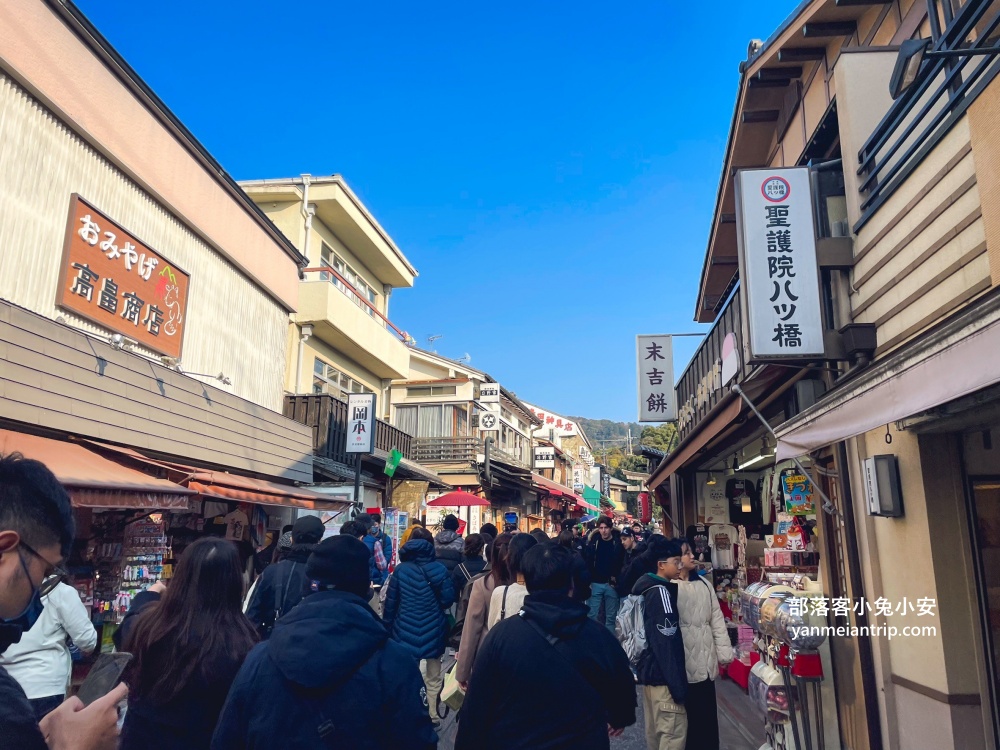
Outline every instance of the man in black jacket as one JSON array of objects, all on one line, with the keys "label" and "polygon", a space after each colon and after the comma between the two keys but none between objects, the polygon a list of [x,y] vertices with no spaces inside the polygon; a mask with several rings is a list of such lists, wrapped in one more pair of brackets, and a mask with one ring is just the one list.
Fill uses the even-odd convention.
[{"label": "man in black jacket", "polygon": [[682,563],[682,547],[679,541],[654,536],[650,540],[649,555],[657,561],[657,572],[644,574],[635,584],[632,593],[642,596],[644,605],[643,618],[647,646],[637,665],[637,678],[643,689],[645,723],[647,746],[659,750],[684,750],[687,731],[687,718],[684,706],[688,689],[684,649],[679,623],[676,579],[680,576]]},{"label": "man in black jacket", "polygon": [[615,622],[619,606],[619,597],[616,589],[617,579],[622,571],[624,552],[621,542],[615,535],[612,519],[602,516],[597,523],[597,532],[586,549],[591,571],[591,597],[589,601],[590,616],[596,620],[599,616],[603,603],[605,624],[611,633],[615,633]]},{"label": "man in black jacket", "polygon": [[[634,680],[623,649],[606,629],[589,619],[586,606],[568,598],[572,576],[572,551],[552,544],[539,544],[527,552],[521,566],[528,592],[520,616],[509,617],[490,630],[478,652],[463,707],[455,746],[455,750],[607,750],[610,736],[619,736],[625,727],[634,723],[636,704]],[[551,712],[551,696],[559,696],[560,703],[574,707],[572,712]]]},{"label": "man in black jacket", "polygon": [[279,563],[268,566],[260,576],[245,612],[257,628],[262,640],[269,637],[277,618],[285,614],[301,601],[307,583],[306,572],[306,562],[315,545],[322,539],[325,527],[317,516],[307,515],[296,520],[292,529],[292,548],[287,557]]},{"label": "man in black jacket", "polygon": [[320,542],[309,557],[306,569],[310,587],[305,598],[275,625],[271,639],[254,647],[233,682],[212,740],[212,750],[249,750],[253,748],[326,750],[338,747],[359,750],[433,750],[438,743],[421,696],[423,685],[417,662],[403,646],[389,639],[389,631],[367,604],[370,586],[367,545],[349,535],[339,535]]}]

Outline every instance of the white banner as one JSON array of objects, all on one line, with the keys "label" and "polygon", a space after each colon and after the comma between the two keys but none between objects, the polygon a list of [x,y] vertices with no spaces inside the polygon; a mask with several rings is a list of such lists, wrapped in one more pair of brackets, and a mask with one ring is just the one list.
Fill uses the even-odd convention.
[{"label": "white banner", "polygon": [[808,167],[786,169],[742,170],[736,174],[736,213],[739,247],[741,293],[744,304],[744,324],[748,329],[745,344],[750,359],[802,358],[813,359],[824,355],[823,329],[810,176]]},{"label": "white banner", "polygon": [[376,400],[375,394],[361,394],[353,393],[348,395],[348,430],[346,444],[346,453],[372,453],[374,449],[376,422],[375,410]]},{"label": "white banner", "polygon": [[670,335],[637,335],[636,340],[637,366],[638,422],[663,422],[676,420],[676,403],[673,374],[672,339]]}]

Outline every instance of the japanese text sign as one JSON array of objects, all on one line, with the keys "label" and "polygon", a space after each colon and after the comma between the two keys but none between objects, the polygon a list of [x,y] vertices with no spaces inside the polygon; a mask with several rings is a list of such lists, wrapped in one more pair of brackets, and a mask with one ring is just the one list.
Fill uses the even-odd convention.
[{"label": "japanese text sign", "polygon": [[638,335],[636,339],[638,395],[638,422],[660,422],[676,420],[676,402],[673,377],[672,339],[670,335]]},{"label": "japanese text sign", "polygon": [[748,330],[744,339],[749,361],[786,358],[813,359],[824,356],[824,344],[812,196],[809,169],[804,167],[772,170],[740,170],[736,176],[736,192],[741,292],[744,303],[744,325]]},{"label": "japanese text sign", "polygon": [[500,385],[497,383],[482,383],[479,390],[480,394],[479,400],[483,403],[500,403]]},{"label": "japanese text sign", "polygon": [[376,422],[375,410],[376,406],[376,394],[361,394],[353,393],[348,395],[348,427],[346,443],[346,453],[372,453],[374,449]]},{"label": "japanese text sign", "polygon": [[190,281],[189,275],[135,237],[75,193],[71,200],[57,301],[57,305],[102,327],[121,334],[158,353],[177,358],[181,355]]},{"label": "japanese text sign", "polygon": [[538,436],[545,437],[551,434],[552,436],[569,437],[578,435],[579,431],[575,423],[570,419],[545,410],[527,403],[525,404],[534,415],[542,421],[542,424],[533,428],[533,430]]},{"label": "japanese text sign", "polygon": [[534,468],[538,469],[555,467],[555,448],[550,446],[536,446],[534,449]]}]

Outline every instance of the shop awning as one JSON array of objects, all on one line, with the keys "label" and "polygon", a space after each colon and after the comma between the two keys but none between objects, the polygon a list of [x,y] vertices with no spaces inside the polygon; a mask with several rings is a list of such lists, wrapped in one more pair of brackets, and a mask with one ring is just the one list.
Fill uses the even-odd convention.
[{"label": "shop awning", "polygon": [[531,474],[533,486],[537,489],[542,490],[550,495],[557,497],[565,496],[570,497],[574,497],[575,493],[569,488],[536,473]]},{"label": "shop awning", "polygon": [[40,461],[48,467],[66,489],[74,506],[81,507],[104,508],[188,509],[188,500],[196,493],[169,481],[153,477],[111,461],[79,444],[45,438],[7,430],[0,430],[0,454],[17,452],[28,458]]},{"label": "shop awning", "polygon": [[782,460],[799,456],[939,406],[1000,382],[1000,304],[992,304],[987,309],[971,310],[967,320],[957,320],[865,371],[839,392],[835,391],[779,428],[776,460]]},{"label": "shop awning", "polygon": [[220,472],[214,472],[193,469],[193,473],[182,483],[201,496],[223,500],[254,503],[299,508],[311,510],[340,510],[349,506],[350,502],[332,495],[311,491],[300,487],[296,487]]},{"label": "shop awning", "polygon": [[728,404],[721,409],[717,415],[691,435],[672,452],[654,471],[647,481],[648,488],[652,490],[661,484],[687,462],[691,458],[737,418],[742,408],[742,403],[738,398],[734,398]]}]

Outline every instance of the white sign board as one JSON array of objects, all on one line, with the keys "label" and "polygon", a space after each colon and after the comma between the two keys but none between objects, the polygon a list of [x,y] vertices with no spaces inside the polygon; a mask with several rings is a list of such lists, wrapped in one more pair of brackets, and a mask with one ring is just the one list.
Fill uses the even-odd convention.
[{"label": "white sign board", "polygon": [[376,394],[359,394],[353,393],[348,395],[348,428],[346,446],[346,453],[372,453],[374,449],[376,422],[375,410],[376,406]]},{"label": "white sign board", "polygon": [[499,414],[492,412],[481,412],[479,418],[479,427],[481,431],[498,431],[500,426],[500,419]]},{"label": "white sign board", "polygon": [[676,420],[676,403],[673,374],[672,339],[670,335],[637,335],[636,340],[638,408],[638,422],[663,422]]},{"label": "white sign board", "polygon": [[575,463],[573,471],[573,489],[577,492],[582,492],[584,488],[584,484],[587,473],[587,468],[585,464],[581,463]]},{"label": "white sign board", "polygon": [[555,448],[550,446],[536,446],[534,449],[534,467],[538,469],[555,467]]},{"label": "white sign board", "polygon": [[881,509],[881,501],[877,477],[876,466],[876,462],[874,456],[863,460],[864,487],[868,506],[868,513],[874,515],[879,514]]},{"label": "white sign board", "polygon": [[479,390],[479,401],[483,403],[500,403],[500,385],[497,383],[481,383]]},{"label": "white sign board", "polygon": [[809,168],[802,168],[742,170],[736,174],[736,215],[739,244],[739,262],[744,321],[747,334],[744,338],[749,361],[787,358],[814,359],[824,355],[823,329],[812,198]]}]

